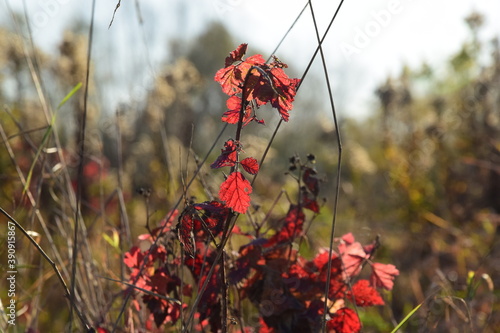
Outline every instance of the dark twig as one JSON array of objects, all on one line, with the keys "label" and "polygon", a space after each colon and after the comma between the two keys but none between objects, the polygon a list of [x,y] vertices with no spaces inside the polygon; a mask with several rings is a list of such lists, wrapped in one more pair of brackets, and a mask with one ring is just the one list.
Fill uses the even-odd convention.
[{"label": "dark twig", "polygon": [[[322,43],[323,40],[320,37],[316,20],[311,0],[308,0],[316,34],[319,49],[328,90],[333,119],[336,130],[337,148],[338,157],[337,162],[337,169],[335,185],[335,192],[333,212],[332,223],[329,246],[329,256],[327,268],[327,274],[325,286],[325,296],[324,309],[322,321],[322,329],[324,333],[326,330],[326,318],[328,310],[328,303],[327,301],[329,293],[331,274],[332,261],[331,259],[333,252],[335,230],[340,186],[341,163],[342,159],[342,146],[339,126],[333,98],[325,57],[323,52]],[[336,11],[331,21],[332,23],[337,15],[344,1],[342,0],[338,6]]]},{"label": "dark twig", "polygon": [[112,18],[109,24],[108,29],[110,29],[112,24],[113,24],[115,16],[115,15],[121,4],[121,0],[118,0],[118,2],[113,12]]},{"label": "dark twig", "polygon": [[94,23],[95,11],[95,0],[92,1],[91,16],[91,20],[89,30],[89,36],[87,52],[86,74],[83,104],[83,111],[81,117],[79,140],[79,161],[77,173],[77,184],[76,203],[75,220],[73,242],[71,284],[71,295],[73,299],[72,305],[70,311],[70,332],[72,329],[72,322],[73,308],[75,300],[76,276],[76,272],[78,257],[78,240],[80,217],[80,209],[82,197],[83,177],[83,169],[85,153],[85,136],[87,115],[89,82],[90,72],[90,64],[92,47]]}]

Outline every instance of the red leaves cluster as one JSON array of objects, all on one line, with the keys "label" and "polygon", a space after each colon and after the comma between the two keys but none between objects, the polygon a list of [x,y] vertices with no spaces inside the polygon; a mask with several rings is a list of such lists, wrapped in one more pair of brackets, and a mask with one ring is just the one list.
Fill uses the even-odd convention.
[{"label": "red leaves cluster", "polygon": [[242,92],[242,86],[249,71],[254,66],[261,66],[265,65],[265,61],[261,55],[255,55],[243,60],[245,54],[247,49],[248,44],[242,44],[233,51],[230,54],[225,60],[225,67],[218,71],[215,76],[215,80],[220,84],[224,93],[230,96],[232,96]]},{"label": "red leaves cluster", "polygon": [[209,277],[208,274],[211,267],[215,265],[215,269],[213,271],[205,291],[202,296],[197,309],[198,311],[198,318],[201,326],[199,330],[203,332],[206,330],[202,327],[208,323],[214,333],[221,329],[221,316],[220,295],[221,285],[219,275],[219,265],[214,262],[216,253],[202,242],[199,242],[193,257],[186,257],[184,263],[191,273],[195,283],[199,287],[201,287]]},{"label": "red leaves cluster", "polygon": [[[238,125],[237,137],[226,141],[220,155],[211,165],[212,168],[230,167],[231,171],[219,188],[219,201],[212,200],[200,203],[189,203],[179,216],[177,227],[173,230],[172,225],[179,212],[174,212],[149,234],[139,236],[140,241],[150,243],[150,248],[143,251],[135,245],[125,254],[124,262],[130,269],[129,283],[140,289],[129,288],[126,292],[144,292],[141,297],[151,319],[145,326],[152,327],[152,321],[158,328],[168,322],[173,325],[180,319],[183,308],[197,299],[196,323],[189,327],[199,331],[223,331],[221,311],[222,277],[226,274],[229,284],[235,286],[239,297],[234,298],[238,303],[247,298],[259,311],[260,332],[320,332],[326,303],[328,311],[327,330],[333,333],[352,333],[361,331],[361,323],[352,306],[364,307],[381,305],[385,303],[378,289],[392,290],[395,278],[399,273],[395,266],[371,262],[379,242],[363,246],[350,233],[336,240],[336,251],[322,251],[309,261],[303,258],[292,244],[303,235],[307,209],[318,215],[320,209],[318,201],[320,182],[309,163],[314,161],[314,156],[309,154],[307,164],[301,164],[298,158],[292,158],[290,171],[299,169],[300,196],[298,204],[291,204],[286,216],[271,223],[279,229],[269,236],[261,233],[262,224],[252,222],[256,234],[245,233],[236,225],[231,232],[253,239],[236,253],[231,253],[224,266],[216,257],[230,226],[225,225],[236,213],[245,214],[250,206],[251,185],[240,170],[255,176],[259,171],[259,163],[253,156],[240,160],[242,146],[239,140],[241,127],[253,121],[264,123],[255,117],[255,108],[268,103],[277,110],[284,121],[288,121],[299,80],[288,78],[283,69],[288,67],[276,58],[267,65],[260,54],[243,59],[248,45],[242,44],[226,58],[225,67],[217,72],[215,79],[229,97],[222,121]],[[172,240],[177,237],[187,255],[180,256]],[[364,266],[372,267],[369,278],[360,278]],[[183,267],[188,268],[193,283],[189,284],[183,274]],[[140,311],[141,305],[135,300],[134,307]],[[206,284],[206,289],[201,293],[200,287]],[[247,327],[243,327],[244,333],[251,330]],[[197,286],[198,295],[192,296]],[[190,299],[184,304],[183,296]],[[330,288],[325,296],[325,286]]]},{"label": "red leaves cluster", "polygon": [[289,210],[284,220],[283,226],[280,231],[271,237],[265,245],[267,247],[269,247],[278,244],[284,244],[293,242],[294,238],[298,236],[302,233],[304,221],[305,221],[305,215],[299,206],[295,205],[291,205]]},{"label": "red leaves cluster", "polygon": [[[302,205],[292,204],[286,216],[281,222],[281,228],[269,238],[257,238],[240,248],[227,275],[229,284],[237,286],[240,300],[247,298],[256,306],[260,313],[261,327],[260,332],[315,332],[320,330],[325,301],[329,304],[327,328],[329,332],[353,333],[361,331],[361,323],[356,313],[349,305],[363,307],[383,305],[384,301],[378,289],[392,289],[394,278],[400,273],[394,266],[371,262],[378,244],[377,240],[365,246],[355,240],[351,232],[336,240],[336,249],[330,256],[328,250],[323,250],[310,260],[305,259],[290,245],[302,234],[306,216]],[[214,262],[216,253],[205,240],[219,236],[230,210],[218,201],[211,201],[198,204],[191,204],[180,214],[177,232],[188,254],[183,263],[190,271],[195,284],[199,287],[209,279],[206,290],[201,297],[197,310],[198,330],[203,331],[209,326],[211,331],[221,330],[221,287],[219,262]],[[173,266],[178,267],[181,261],[166,248],[158,244],[145,252],[134,246],[125,256],[124,262],[131,270],[130,281],[138,287],[163,295],[179,299],[180,295],[191,296],[192,286],[185,283],[182,291],[179,276],[171,270]],[[142,297],[157,327],[167,322],[174,323],[180,319],[181,304],[145,293]],[[154,230],[155,237],[159,237],[158,230],[162,230],[167,235],[172,234],[170,218],[163,226]],[[371,276],[367,279],[360,276],[364,266],[371,267]],[[327,282],[329,286],[328,298],[324,299],[324,289]],[[330,264],[330,280],[327,280],[329,260]],[[215,268],[209,277],[210,267]]]},{"label": "red leaves cluster", "polygon": [[327,329],[334,332],[339,333],[344,333],[359,332],[361,329],[361,324],[356,312],[351,309],[347,308],[342,308],[337,310],[332,319],[327,322]]},{"label": "red leaves cluster", "polygon": [[[220,84],[223,92],[231,97],[227,104],[229,112],[224,115],[223,120],[232,123],[238,123],[242,100],[247,108],[248,102],[255,101],[256,105],[259,106],[269,103],[277,110],[284,121],[288,121],[289,117],[289,112],[293,107],[292,103],[296,94],[296,90],[300,80],[289,78],[283,70],[287,65],[283,63],[275,57],[271,63],[267,64],[261,55],[256,55],[243,59],[247,49],[247,44],[241,44],[226,58],[225,67],[219,70],[215,76],[215,81]],[[250,116],[251,110],[245,109],[243,120],[245,124],[255,119]],[[233,98],[238,94],[242,94],[241,98]],[[238,109],[238,116],[235,115]]]},{"label": "red leaves cluster", "polygon": [[[131,272],[129,279],[129,283],[150,292],[142,294],[142,300],[148,309],[156,326],[158,327],[167,322],[174,324],[180,319],[181,302],[174,300],[179,298],[178,290],[181,285],[181,280],[176,274],[172,273],[169,267],[166,263],[170,251],[162,245],[158,244],[148,250],[142,251],[136,246],[132,247],[124,256],[124,263],[130,268]],[[151,233],[155,234],[162,230],[166,236],[170,232],[167,220],[162,227],[156,229]],[[126,289],[128,293],[137,291],[130,287]],[[178,265],[180,262],[173,262],[172,265]],[[135,302],[138,308],[140,303]]]},{"label": "red leaves cluster", "polygon": [[[248,44],[241,44],[226,58],[224,67],[217,72],[214,79],[220,84],[223,92],[229,96],[226,104],[228,110],[222,115],[222,121],[232,124],[244,126],[253,121],[261,124],[265,122],[256,117],[254,107],[258,107],[268,103],[277,110],[284,121],[289,121],[289,112],[293,107],[292,103],[296,94],[296,90],[300,79],[290,79],[282,69],[288,66],[276,58],[268,65],[261,55],[255,55],[244,59]],[[227,206],[237,213],[245,214],[250,204],[250,199],[249,195],[252,191],[251,185],[237,169],[239,164],[247,172],[255,176],[259,170],[258,161],[252,157],[246,158],[239,162],[238,158],[241,151],[241,147],[238,141],[231,139],[226,141],[220,155],[215,162],[211,164],[211,168],[232,167],[231,173],[221,185],[219,193],[220,199],[225,202]]]},{"label": "red leaves cluster", "polygon": [[[285,220],[289,220],[280,231],[269,239],[258,239],[240,248],[238,261],[230,274],[230,282],[240,286],[240,297],[248,297],[259,309],[267,328],[271,328],[277,331],[286,331],[315,332],[319,327],[323,311],[323,294],[327,276],[329,256],[327,251],[323,251],[310,261],[304,259],[287,245],[295,233],[290,233],[292,221],[301,221],[303,214],[298,206],[292,205]],[[335,305],[330,310],[330,319],[327,324],[328,331],[351,333],[360,331],[361,323],[355,311],[345,305],[349,302],[360,307],[383,305],[384,301],[377,288],[389,286],[388,281],[392,281],[399,273],[394,266],[370,262],[373,251],[365,252],[365,248],[372,250],[370,245],[363,247],[350,233],[338,240],[337,251],[332,253],[328,301]],[[373,269],[369,280],[358,278],[365,263]],[[261,308],[263,303],[267,304],[265,311]],[[283,327],[285,322],[290,327]],[[384,281],[383,285],[378,283]]]},{"label": "red leaves cluster", "polygon": [[217,201],[212,201],[196,204],[192,204],[186,207],[179,218],[179,222],[177,228],[179,239],[185,250],[188,255],[194,256],[196,243],[206,241],[208,236],[215,237],[222,231],[224,223],[226,220],[230,210],[224,205]]}]

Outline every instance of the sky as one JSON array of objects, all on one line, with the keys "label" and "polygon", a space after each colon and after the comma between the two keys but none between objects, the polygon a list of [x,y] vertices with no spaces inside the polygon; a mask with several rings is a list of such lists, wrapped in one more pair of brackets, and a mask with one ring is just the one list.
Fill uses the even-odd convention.
[{"label": "sky", "polygon": [[[363,117],[369,114],[375,101],[373,91],[389,75],[398,75],[402,65],[418,66],[424,61],[436,65],[445,63],[469,35],[463,19],[474,10],[485,15],[486,20],[481,37],[487,40],[500,35],[500,0],[345,0],[323,46],[335,98],[340,106],[339,112],[348,116]],[[139,25],[134,1],[122,1],[112,26],[108,28],[117,0],[96,1],[96,44],[101,46],[94,51],[94,60],[104,62],[109,73],[104,73],[120,82],[108,94],[113,103],[129,102],[132,95],[141,98],[141,89],[151,82],[147,69],[160,72],[162,63],[169,53],[167,41],[172,38],[182,38],[187,40],[202,32],[207,24],[212,21],[224,22],[239,43],[245,42],[270,55],[305,5],[307,0],[140,0],[140,7],[144,22],[142,30]],[[62,37],[63,29],[80,21],[89,22],[92,1],[64,0],[0,0],[0,24],[12,22],[8,7],[22,13],[24,3],[32,26],[35,43],[47,52],[54,52]],[[304,70],[317,45],[311,11],[308,7],[278,50],[276,55],[300,73]],[[313,9],[322,35],[340,1],[313,0]],[[324,82],[320,62],[316,62],[313,75],[320,78],[313,83]],[[325,88],[310,86],[309,89]],[[142,46],[148,44],[147,52]]]}]

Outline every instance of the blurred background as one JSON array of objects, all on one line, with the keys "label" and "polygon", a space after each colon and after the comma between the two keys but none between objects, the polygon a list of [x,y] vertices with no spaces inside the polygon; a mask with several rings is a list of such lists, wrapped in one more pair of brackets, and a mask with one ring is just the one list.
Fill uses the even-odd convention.
[{"label": "blurred background", "polygon": [[[317,172],[323,180],[324,208],[309,229],[306,253],[329,244],[325,236],[331,225],[338,155],[336,133],[339,129],[343,140],[343,160],[336,235],[351,232],[365,243],[380,235],[379,261],[395,264],[401,270],[387,308],[361,314],[366,331],[387,331],[420,302],[425,305],[409,323],[407,331],[492,332],[499,323],[500,247],[500,1],[377,0],[368,2],[345,1],[324,42],[325,64],[317,55],[297,95],[289,122],[281,125],[255,186],[252,201],[266,212],[283,189],[293,198],[297,185],[287,174],[290,156],[315,154]],[[219,117],[225,111],[225,98],[213,77],[230,51],[242,43],[249,43],[249,54],[275,55],[288,65],[289,77],[302,77],[318,46],[311,9],[306,1],[182,0],[157,1],[102,2],[96,4],[90,76],[82,212],[86,227],[85,259],[98,262],[91,272],[82,267],[82,288],[90,295],[107,290],[120,291],[119,286],[100,281],[91,287],[87,283],[95,273],[114,276],[125,273],[120,257],[145,230],[146,221],[157,224],[183,193],[183,187],[224,127]],[[61,101],[77,84],[85,82],[91,3],[72,0],[6,1],[0,2],[0,133],[0,206],[24,223],[64,268],[69,254],[61,249],[70,247],[73,192],[78,163],[77,140],[83,101],[83,88],[59,108]],[[27,272],[17,283],[22,287],[21,324],[42,332],[68,314],[56,312],[51,291],[59,287],[49,268],[31,249],[18,255]],[[250,124],[244,135],[246,154],[260,158],[279,121],[274,113],[261,110],[266,126]],[[202,202],[214,196],[223,176],[206,166],[187,194]],[[337,1],[312,1],[320,36],[324,34],[339,5]],[[92,307],[92,296],[80,300],[97,322],[109,304]],[[335,129],[323,64],[327,68],[339,123]],[[208,161],[215,159],[224,141],[235,135],[229,127],[215,144]],[[283,214],[289,206],[283,199],[272,212]],[[18,248],[31,248],[20,236]]]}]

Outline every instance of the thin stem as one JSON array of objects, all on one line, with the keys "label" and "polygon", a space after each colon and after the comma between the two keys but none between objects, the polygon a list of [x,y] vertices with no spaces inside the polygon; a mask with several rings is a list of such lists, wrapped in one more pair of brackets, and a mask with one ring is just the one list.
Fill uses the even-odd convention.
[{"label": "thin stem", "polygon": [[276,54],[276,53],[279,48],[290,32],[303,14],[308,5],[308,3],[306,3],[300,12],[297,16],[292,24],[284,35],[278,44],[275,48],[268,60],[268,61],[271,59],[272,55]]},{"label": "thin stem", "polygon": [[225,267],[225,263],[226,257],[224,250],[222,250],[222,255],[219,262],[220,268],[221,288],[222,286],[221,297],[221,315],[222,333],[227,333],[227,327],[228,319],[227,321],[228,305],[227,307],[228,301],[228,287],[226,279]]},{"label": "thin stem", "polygon": [[[325,286],[325,298],[322,322],[322,331],[326,333],[326,317],[328,310],[328,303],[327,301],[329,293],[331,276],[332,258],[334,242],[334,238],[339,197],[340,187],[341,164],[342,158],[342,146],[340,133],[340,129],[338,124],[336,112],[327,68],[322,46],[323,41],[320,37],[316,20],[311,0],[309,0],[309,5],[318,43],[318,48],[321,55],[322,63],[328,90],[333,119],[336,130],[337,148],[338,157],[337,164],[337,171],[335,183],[335,192],[333,212],[332,223],[329,246],[329,255],[327,267],[327,274]],[[336,10],[331,22],[333,22],[343,3],[343,0],[342,0]]]},{"label": "thin stem", "polygon": [[[230,213],[227,218],[225,222],[225,230],[221,241],[217,249],[216,256],[214,260],[214,264],[215,263],[219,262],[223,252],[223,250],[229,238],[230,233],[227,231],[232,229],[236,221],[239,214]],[[187,332],[186,328],[189,327],[191,322],[194,317],[194,315],[202,296],[206,289],[210,280],[210,275],[211,277],[216,266],[217,265],[212,265],[207,273],[207,277],[199,290],[198,294],[192,307],[185,325],[185,330],[182,332]]]},{"label": "thin stem", "polygon": [[80,127],[79,144],[79,161],[77,173],[77,185],[76,204],[75,219],[74,236],[72,256],[71,290],[71,294],[73,298],[73,302],[71,302],[70,315],[69,322],[70,320],[70,331],[72,331],[72,326],[73,308],[75,299],[76,277],[76,273],[78,257],[78,239],[80,219],[80,212],[82,195],[83,179],[83,171],[85,151],[85,137],[88,103],[89,78],[90,76],[90,64],[92,49],[94,23],[95,11],[95,0],[92,1],[91,16],[91,20],[89,30],[89,36],[87,52],[86,74],[83,104],[83,110]]},{"label": "thin stem", "polygon": [[[297,86],[296,90],[297,92],[304,81],[318,53],[320,49],[320,47],[324,41],[344,1],[342,0],[338,7],[319,43],[304,72]],[[276,127],[270,140],[269,141],[264,153],[259,162],[259,167],[261,168],[263,164],[268,152],[283,121],[281,118]],[[295,24],[298,19],[302,14],[306,6],[310,5],[310,2],[308,2],[299,15],[296,20],[293,24]],[[258,172],[253,178],[251,183],[254,183],[258,175]],[[290,31],[289,29],[283,38],[283,40]],[[276,52],[278,47],[273,51]]]}]

